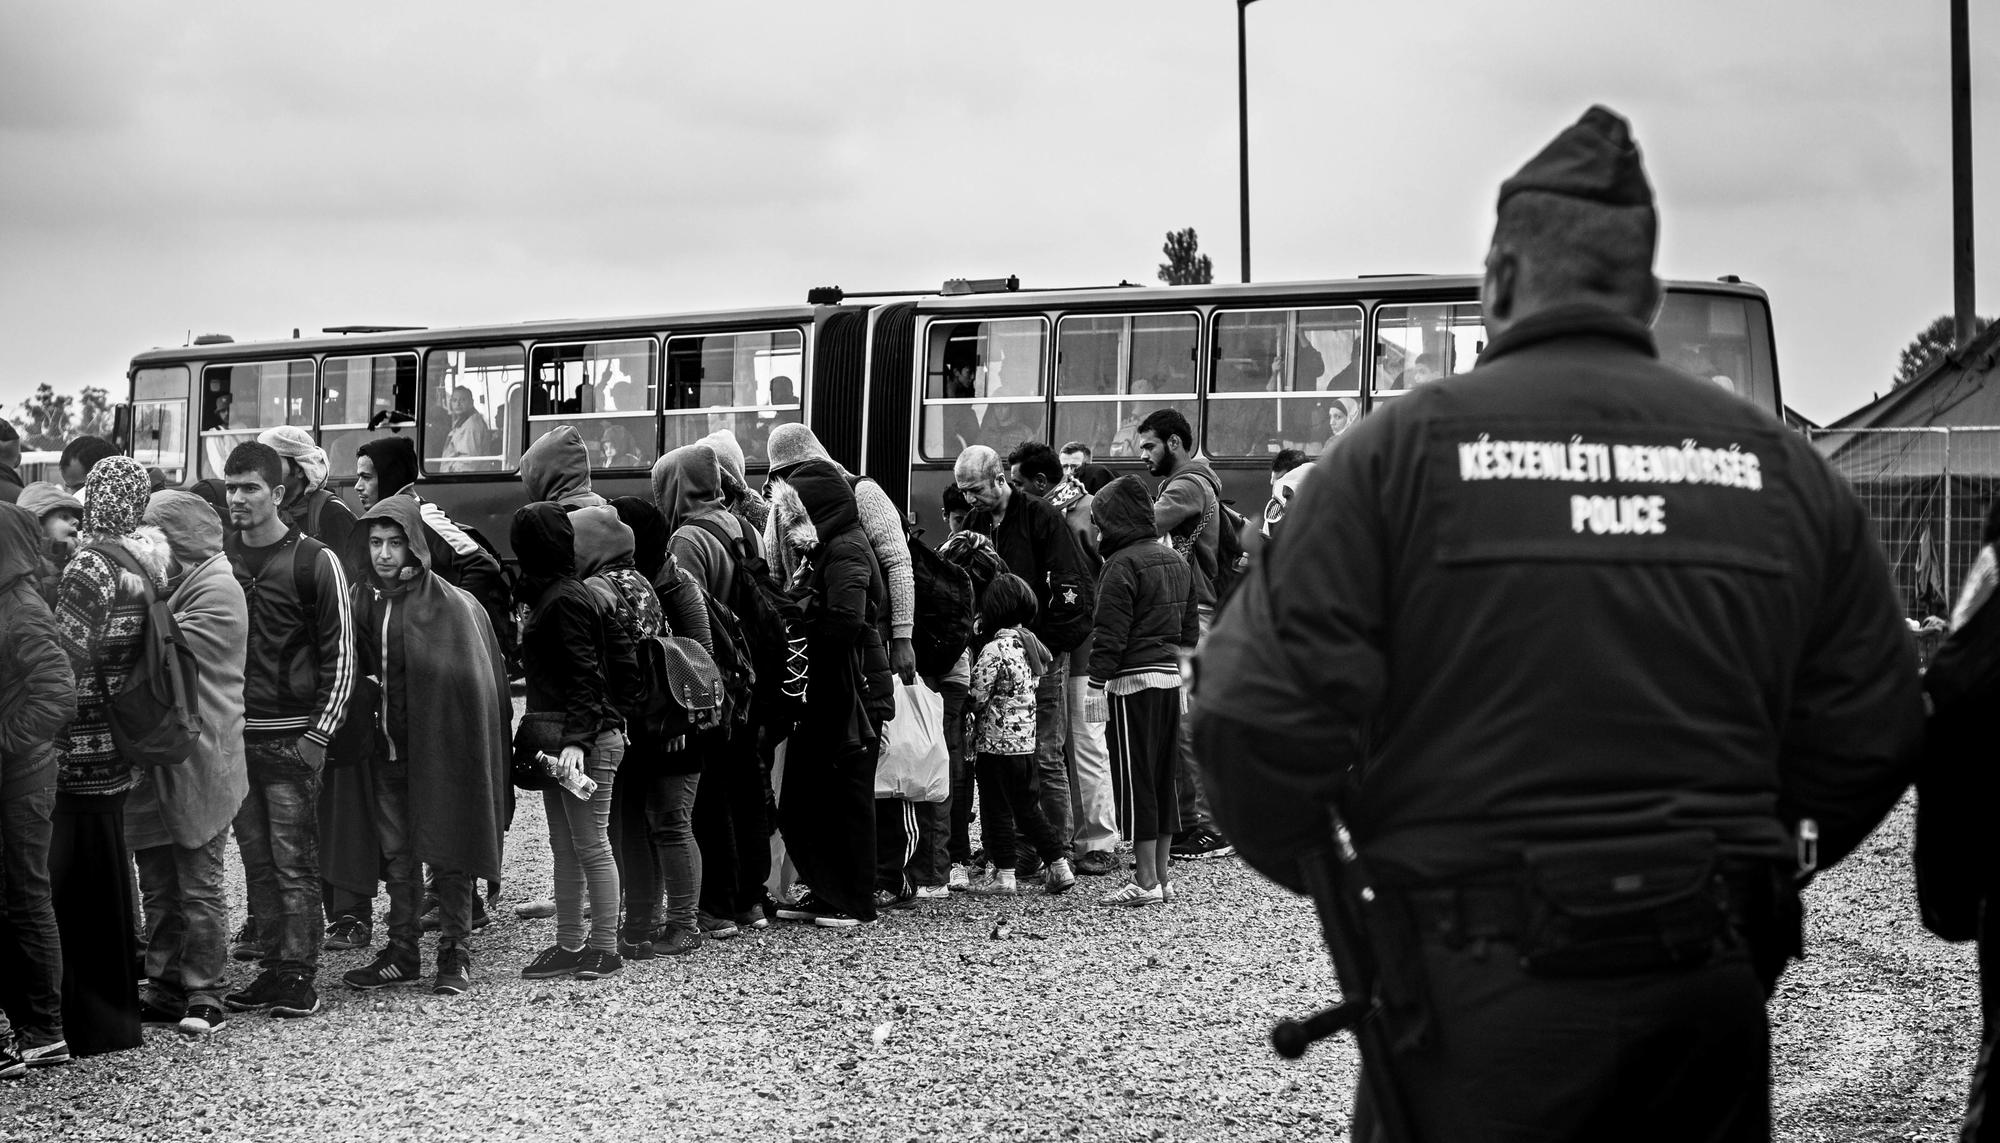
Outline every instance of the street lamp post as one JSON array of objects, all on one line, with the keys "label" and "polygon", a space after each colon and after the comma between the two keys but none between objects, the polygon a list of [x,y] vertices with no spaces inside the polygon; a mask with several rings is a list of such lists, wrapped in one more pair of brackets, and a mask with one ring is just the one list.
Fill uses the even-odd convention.
[{"label": "street lamp post", "polygon": [[1241,281],[1247,283],[1251,281],[1251,238],[1247,90],[1246,8],[1256,0],[1237,0],[1238,64],[1239,94],[1239,138]]},{"label": "street lamp post", "polygon": [[1976,329],[1972,145],[1967,0],[1952,0],[1950,8],[1953,184],[1954,351],[1962,351],[1972,342]]}]

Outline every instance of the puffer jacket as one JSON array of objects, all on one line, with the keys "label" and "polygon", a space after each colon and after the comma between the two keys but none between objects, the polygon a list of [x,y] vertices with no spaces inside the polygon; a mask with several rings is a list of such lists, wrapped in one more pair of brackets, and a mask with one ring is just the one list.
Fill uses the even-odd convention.
[{"label": "puffer jacket", "polygon": [[37,584],[42,533],[34,514],[9,504],[0,505],[0,801],[15,799],[54,786],[58,762],[53,738],[73,717],[76,701],[73,671],[60,642],[55,619]]},{"label": "puffer jacket", "polygon": [[1153,500],[1137,477],[1125,475],[1095,494],[1093,512],[1100,534],[1099,551],[1105,560],[1099,581],[1089,672],[1091,689],[1103,689],[1116,678],[1179,670],[1179,648],[1193,646],[1200,634],[1193,573],[1186,561],[1156,537]]}]

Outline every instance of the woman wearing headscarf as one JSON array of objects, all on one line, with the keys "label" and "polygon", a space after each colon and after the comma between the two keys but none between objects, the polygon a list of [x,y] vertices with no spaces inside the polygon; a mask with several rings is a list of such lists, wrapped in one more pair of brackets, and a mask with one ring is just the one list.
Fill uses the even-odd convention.
[{"label": "woman wearing headscarf", "polygon": [[[578,798],[559,785],[543,791],[554,867],[557,941],[521,971],[525,979],[573,976],[589,980],[619,972],[623,963],[618,951],[619,878],[608,834],[614,782],[627,745],[620,709],[634,705],[616,691],[616,680],[637,677],[633,645],[577,575],[575,532],[569,514],[556,502],[525,505],[513,515],[510,538],[521,570],[516,599],[531,608],[521,638],[528,715],[521,735],[533,746],[559,758],[562,768],[581,771],[597,784],[590,797]],[[587,934],[584,913],[586,897],[590,908]]]},{"label": "woman wearing headscarf", "polygon": [[51,866],[53,896],[64,954],[63,1005],[67,1044],[45,1045],[39,1063],[128,1049],[141,1044],[138,998],[133,969],[137,949],[132,920],[136,907],[123,826],[125,799],[137,779],[133,765],[119,753],[111,734],[108,699],[119,692],[139,658],[151,601],[166,590],[167,544],[155,529],[140,530],[151,489],[143,467],[130,457],[112,456],[97,462],[86,479],[82,548],[66,567],[58,586],[56,614],[59,634],[77,681],[77,714],[70,727],[60,764]]},{"label": "woman wearing headscarf", "polygon": [[808,898],[777,910],[780,919],[813,922],[822,927],[849,928],[875,920],[876,846],[874,779],[882,726],[894,715],[893,679],[882,637],[889,599],[881,572],[862,529],[853,490],[831,462],[807,460],[769,486],[773,512],[766,542],[785,580],[807,590],[808,689],[805,714],[790,741],[780,805],[780,827],[800,876],[812,889]]}]

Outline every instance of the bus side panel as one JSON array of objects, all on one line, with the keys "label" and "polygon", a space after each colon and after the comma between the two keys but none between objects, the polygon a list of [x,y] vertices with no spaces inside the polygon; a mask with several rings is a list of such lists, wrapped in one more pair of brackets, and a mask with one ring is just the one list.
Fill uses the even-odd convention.
[{"label": "bus side panel", "polygon": [[907,511],[916,505],[911,498],[911,467],[914,455],[912,372],[915,304],[903,303],[884,307],[875,322],[869,380],[866,473],[881,484],[893,501]]},{"label": "bus side panel", "polygon": [[813,431],[831,456],[851,471],[860,471],[864,390],[863,362],[866,348],[866,312],[844,310],[830,314],[817,326],[810,411]]}]

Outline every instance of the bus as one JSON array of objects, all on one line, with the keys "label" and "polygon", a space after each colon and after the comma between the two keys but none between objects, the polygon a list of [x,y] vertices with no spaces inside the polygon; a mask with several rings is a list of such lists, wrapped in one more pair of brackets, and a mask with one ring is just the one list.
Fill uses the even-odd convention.
[{"label": "bus", "polygon": [[230,450],[271,427],[290,425],[311,431],[329,456],[330,486],[344,492],[353,486],[357,447],[375,435],[411,435],[420,461],[423,493],[462,523],[474,526],[507,555],[510,515],[525,499],[516,471],[525,448],[560,424],[578,427],[590,451],[594,485],[606,497],[630,494],[651,499],[650,469],[660,455],[726,426],[736,433],[752,472],[762,472],[765,441],[776,424],[804,421],[850,461],[859,451],[859,410],[867,310],[863,306],[802,306],[436,329],[348,328],[318,337],[242,342],[204,338],[205,344],[143,352],[131,360],[127,431],[133,457],[162,469],[175,487],[219,477]]},{"label": "bus", "polygon": [[[1138,421],[1163,406],[1182,411],[1223,484],[1225,498],[1254,518],[1268,496],[1271,459],[1284,448],[1315,457],[1352,425],[1425,382],[1471,370],[1486,343],[1476,276],[1388,276],[1337,281],[958,294],[891,303],[872,314],[866,468],[921,525],[936,524],[958,450],[977,442],[1005,454],[1022,439],[1085,444],[1099,463],[1144,476],[1135,439]],[[1713,282],[1668,281],[1654,329],[1663,361],[1784,416],[1765,291],[1730,276]]]},{"label": "bus", "polygon": [[[661,454],[724,427],[736,432],[753,486],[765,470],[765,441],[778,423],[806,422],[838,462],[877,481],[934,542],[954,459],[966,444],[989,444],[1004,455],[1021,440],[1082,443],[1113,470],[1140,472],[1135,425],[1167,405],[1183,411],[1231,500],[1252,516],[1267,497],[1271,457],[1287,447],[1315,456],[1356,422],[1420,384],[1471,369],[1485,343],[1476,276],[1400,276],[1300,283],[1023,290],[1016,279],[947,282],[936,294],[849,295],[814,289],[805,305],[594,320],[564,320],[430,330],[353,327],[312,338],[202,344],[140,353],[131,362],[129,408],[121,411],[133,455],[181,487],[218,476],[230,449],[270,427],[290,424],[312,432],[329,454],[333,485],[351,488],[358,445],[382,432],[412,435],[421,462],[424,495],[508,553],[509,517],[525,498],[516,473],[524,449],[559,424],[577,426],[591,451],[594,483],[600,494],[651,496],[649,469]],[[1757,287],[1732,279],[1669,282],[1655,329],[1664,360],[1783,416],[1767,298]]]}]

